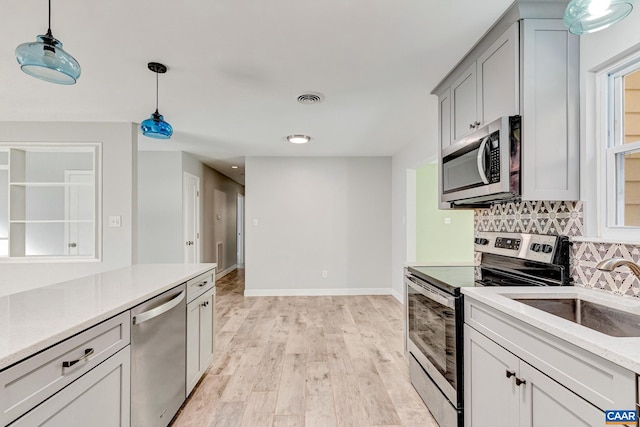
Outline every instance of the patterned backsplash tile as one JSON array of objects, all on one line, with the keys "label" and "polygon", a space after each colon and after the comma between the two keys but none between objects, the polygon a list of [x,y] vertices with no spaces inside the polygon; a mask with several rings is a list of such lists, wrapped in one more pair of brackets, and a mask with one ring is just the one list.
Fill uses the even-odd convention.
[{"label": "patterned backsplash tile", "polygon": [[640,264],[640,245],[632,245],[616,243],[584,242],[574,242],[572,249],[572,257],[573,261],[572,274],[576,285],[583,286],[589,288],[602,289],[614,294],[640,297],[640,285],[635,275],[626,268],[619,268],[612,272],[604,272],[596,269],[596,265],[603,260],[616,257],[628,259]]},{"label": "patterned backsplash tile", "polygon": [[[583,203],[579,201],[528,201],[524,202],[497,204],[485,209],[476,209],[474,219],[476,232],[487,231],[520,232],[538,234],[565,235],[571,237],[582,237],[584,232],[584,220]],[[627,268],[620,268],[613,272],[604,272],[597,270],[595,266],[602,260],[614,257],[622,257],[640,264],[640,245],[631,245],[615,243],[574,242],[572,249],[572,274],[575,285],[604,290],[614,294],[640,297],[640,282]],[[475,265],[480,264],[480,253],[475,252]]]},{"label": "patterned backsplash tile", "polygon": [[583,235],[583,205],[581,201],[574,202],[564,201],[526,201],[522,202],[497,204],[485,209],[476,209],[474,217],[476,231],[493,231],[516,232],[539,234],[566,235],[572,237]]}]

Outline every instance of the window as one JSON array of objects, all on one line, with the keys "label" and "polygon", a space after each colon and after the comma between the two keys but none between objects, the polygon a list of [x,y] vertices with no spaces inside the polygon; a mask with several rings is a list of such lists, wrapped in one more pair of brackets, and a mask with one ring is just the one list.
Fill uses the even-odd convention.
[{"label": "window", "polygon": [[608,118],[606,128],[607,143],[605,148],[603,161],[605,182],[606,204],[604,215],[606,219],[603,224],[605,229],[618,229],[622,232],[629,232],[633,228],[640,227],[640,62],[637,58],[623,64],[607,74],[607,88]]},{"label": "window", "polygon": [[0,260],[35,259],[44,259],[50,261],[55,258],[96,259],[98,251],[97,215],[98,209],[97,178],[99,146],[95,144],[70,144],[53,143],[49,144],[0,144]]}]

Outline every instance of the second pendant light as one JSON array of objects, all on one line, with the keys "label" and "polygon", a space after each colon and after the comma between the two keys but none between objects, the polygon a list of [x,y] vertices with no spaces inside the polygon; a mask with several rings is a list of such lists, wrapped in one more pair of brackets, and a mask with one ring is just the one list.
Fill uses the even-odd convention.
[{"label": "second pendant light", "polygon": [[163,74],[167,72],[167,68],[165,65],[155,62],[150,62],[148,65],[149,70],[156,73],[156,110],[151,116],[151,117],[143,121],[140,125],[141,132],[148,137],[158,139],[168,139],[172,136],[173,130],[172,126],[164,120],[163,116],[158,112],[158,75]]}]

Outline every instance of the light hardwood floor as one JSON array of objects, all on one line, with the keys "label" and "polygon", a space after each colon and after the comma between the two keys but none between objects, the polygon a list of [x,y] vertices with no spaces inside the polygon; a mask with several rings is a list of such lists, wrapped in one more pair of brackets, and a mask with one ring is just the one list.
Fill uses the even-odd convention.
[{"label": "light hardwood floor", "polygon": [[179,413],[172,426],[278,426],[417,426],[438,427],[409,381],[407,363],[403,350],[403,307],[391,296],[301,297],[243,297],[244,287],[243,270],[238,270],[218,280],[215,308],[216,353],[214,362]]}]

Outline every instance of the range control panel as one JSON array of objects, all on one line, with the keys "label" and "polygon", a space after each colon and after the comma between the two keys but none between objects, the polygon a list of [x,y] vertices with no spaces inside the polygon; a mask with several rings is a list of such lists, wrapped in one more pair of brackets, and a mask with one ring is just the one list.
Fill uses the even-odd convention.
[{"label": "range control panel", "polygon": [[484,232],[478,232],[475,238],[475,250],[481,252],[491,253],[547,263],[552,263],[553,258],[558,244],[558,236],[522,233]]}]

